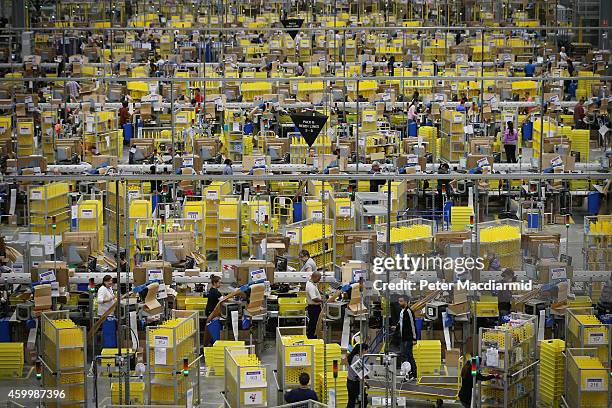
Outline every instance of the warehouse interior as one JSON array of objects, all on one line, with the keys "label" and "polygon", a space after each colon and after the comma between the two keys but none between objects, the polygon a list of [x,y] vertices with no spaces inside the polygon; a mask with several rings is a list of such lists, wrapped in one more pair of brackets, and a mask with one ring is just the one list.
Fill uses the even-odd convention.
[{"label": "warehouse interior", "polygon": [[0,407],[42,407],[421,407],[608,408],[612,406],[612,252],[611,35],[612,3],[608,0],[167,0],[0,0]]}]

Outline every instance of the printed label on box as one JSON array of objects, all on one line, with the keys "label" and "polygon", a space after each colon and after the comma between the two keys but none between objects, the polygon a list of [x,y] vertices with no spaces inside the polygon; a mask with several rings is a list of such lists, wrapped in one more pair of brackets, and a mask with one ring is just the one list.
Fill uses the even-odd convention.
[{"label": "printed label on box", "polygon": [[603,332],[589,332],[588,337],[588,343],[586,344],[593,345],[597,345],[606,344],[605,333]]},{"label": "printed label on box", "polygon": [[263,370],[259,369],[257,370],[250,370],[245,372],[243,380],[244,384],[248,385],[259,384],[264,382],[264,379]]},{"label": "printed label on box", "polygon": [[206,199],[209,200],[217,200],[219,199],[219,195],[218,191],[214,190],[208,190],[206,193]]},{"label": "printed label on box", "polygon": [[586,378],[585,381],[585,386],[582,391],[603,391],[604,389],[604,379],[602,378]]},{"label": "printed label on box", "polygon": [[306,352],[290,352],[289,355],[289,366],[305,366],[309,365],[308,357],[308,353]]},{"label": "printed label on box", "polygon": [[30,194],[30,199],[33,200],[42,200],[42,191],[38,190],[32,190]]},{"label": "printed label on box", "polygon": [[82,209],[81,212],[81,218],[89,219],[94,218],[94,213],[92,209]]}]

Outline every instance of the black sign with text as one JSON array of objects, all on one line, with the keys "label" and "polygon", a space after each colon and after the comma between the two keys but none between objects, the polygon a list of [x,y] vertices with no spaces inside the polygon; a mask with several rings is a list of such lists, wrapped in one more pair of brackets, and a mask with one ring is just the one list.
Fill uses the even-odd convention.
[{"label": "black sign with text", "polygon": [[289,19],[285,19],[281,20],[281,22],[285,28],[292,28],[295,30],[289,30],[287,31],[290,36],[294,40],[298,32],[298,30],[302,25],[304,21],[304,19],[300,19],[293,18]]},{"label": "black sign with text", "polygon": [[293,113],[290,115],[292,120],[304,138],[309,147],[313,145],[325,124],[328,118],[329,117],[318,112],[312,111],[314,112],[300,113]]}]

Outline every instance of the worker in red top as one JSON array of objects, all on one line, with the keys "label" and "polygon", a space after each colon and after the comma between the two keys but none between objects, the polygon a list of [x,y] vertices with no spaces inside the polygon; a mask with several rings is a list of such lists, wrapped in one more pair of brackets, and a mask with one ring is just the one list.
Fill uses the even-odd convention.
[{"label": "worker in red top", "polygon": [[195,88],[194,95],[195,102],[198,103],[198,104],[203,102],[204,100],[204,99],[201,93],[200,88]]},{"label": "worker in red top", "polygon": [[120,128],[127,123],[131,122],[131,115],[128,108],[128,102],[123,100],[122,105],[122,106],[119,110],[119,126]]},{"label": "worker in red top", "polygon": [[581,98],[574,108],[574,118],[575,128],[578,129],[583,129],[585,128],[584,119],[585,115],[584,104],[585,101],[584,98]]}]

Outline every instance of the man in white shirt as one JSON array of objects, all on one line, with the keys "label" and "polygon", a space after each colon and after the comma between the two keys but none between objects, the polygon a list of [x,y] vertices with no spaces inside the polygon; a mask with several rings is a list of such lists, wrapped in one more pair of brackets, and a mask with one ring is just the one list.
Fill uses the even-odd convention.
[{"label": "man in white shirt", "polygon": [[322,297],[318,289],[317,284],[321,280],[321,275],[318,271],[313,271],[310,278],[307,282],[305,287],[307,302],[307,315],[308,319],[307,328],[307,336],[310,340],[316,338],[316,329],[320,313],[321,313],[321,305],[323,301]]},{"label": "man in white shirt", "polygon": [[559,58],[561,62],[567,62],[568,56],[566,52],[566,51],[565,47],[562,46],[559,53]]},{"label": "man in white shirt", "polygon": [[98,316],[100,317],[106,313],[113,305],[115,301],[115,296],[112,287],[113,283],[111,275],[105,275],[103,279],[103,284],[98,290],[97,296],[98,308]]}]

